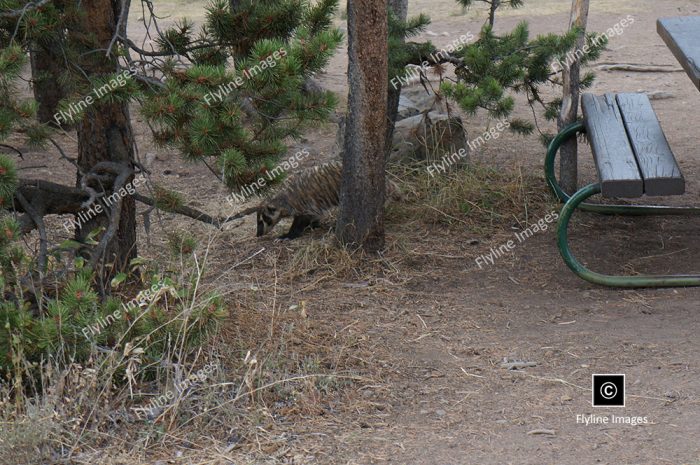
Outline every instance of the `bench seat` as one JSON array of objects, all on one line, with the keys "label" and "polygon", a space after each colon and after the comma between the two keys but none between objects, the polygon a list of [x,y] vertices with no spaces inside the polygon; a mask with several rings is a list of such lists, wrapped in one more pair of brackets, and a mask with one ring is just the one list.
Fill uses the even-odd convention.
[{"label": "bench seat", "polygon": [[646,94],[632,93],[608,94],[598,96],[589,93],[582,95],[582,108],[584,116],[584,123],[591,145],[603,195],[605,197],[637,198],[644,195],[653,196],[682,195],[685,191],[685,181],[649,100]]}]

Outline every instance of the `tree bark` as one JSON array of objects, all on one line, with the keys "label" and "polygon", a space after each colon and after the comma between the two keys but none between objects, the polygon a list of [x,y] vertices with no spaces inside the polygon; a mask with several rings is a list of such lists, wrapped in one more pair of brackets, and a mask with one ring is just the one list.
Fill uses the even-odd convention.
[{"label": "tree bark", "polygon": [[[580,66],[579,62],[573,62],[569,68],[563,68],[563,96],[561,112],[558,122],[559,130],[576,121],[578,112],[580,88]],[[560,185],[566,193],[574,193],[577,189],[578,184],[577,165],[577,141],[574,137],[560,147]],[[585,41],[585,31],[589,9],[589,0],[573,0],[570,23],[570,28],[580,27],[582,31],[576,42],[576,50],[584,49]]]},{"label": "tree bark", "polygon": [[387,0],[348,0],[348,38],[349,64],[348,71],[349,87],[348,112],[343,159],[343,176],[340,195],[340,207],[336,231],[339,241],[345,245],[360,246],[369,252],[376,252],[384,248],[385,151],[387,124],[388,63],[388,45]]},{"label": "tree bark", "polygon": [[[83,172],[87,172],[99,162],[108,161],[134,166],[134,141],[129,112],[128,104],[110,103],[96,99],[95,103],[87,108],[84,118],[77,124],[78,146],[78,165]],[[84,21],[78,33],[73,35],[73,39],[89,50],[106,50],[109,46],[118,26],[124,36],[126,25],[126,12],[121,25],[119,21],[122,11],[122,2],[128,11],[129,3],[118,0],[95,0],[83,3]],[[102,270],[101,274],[104,279],[127,269],[130,260],[136,257],[136,211],[134,198],[128,195],[122,198],[120,219],[116,234],[107,246],[102,263],[115,265]],[[90,78],[117,72],[117,60],[114,55],[106,56],[104,52],[84,54],[80,65]],[[76,233],[77,239],[82,240],[96,227],[107,226],[109,219],[105,216],[99,216],[79,227]],[[132,183],[133,176],[126,181]],[[78,174],[78,185],[81,180]]]},{"label": "tree bark", "polygon": [[[32,87],[35,99],[38,103],[37,118],[39,122],[59,125],[54,116],[57,112],[59,101],[65,97],[65,92],[60,83],[60,78],[65,65],[60,59],[60,55],[40,44],[34,44],[30,53],[30,59],[32,75]],[[69,128],[71,124],[59,124],[65,129]]]},{"label": "tree bark", "polygon": [[495,22],[496,12],[499,6],[500,6],[501,0],[491,0],[490,4],[489,15],[489,23],[492,29],[495,25]]},{"label": "tree bark", "polygon": [[[398,115],[398,111],[402,87],[400,82],[394,80],[395,84],[391,83],[388,87],[387,118],[387,125],[385,154],[387,159],[390,155],[392,150],[394,129]],[[398,19],[405,22],[407,20],[408,8],[408,0],[388,0],[388,4],[390,9]]]}]

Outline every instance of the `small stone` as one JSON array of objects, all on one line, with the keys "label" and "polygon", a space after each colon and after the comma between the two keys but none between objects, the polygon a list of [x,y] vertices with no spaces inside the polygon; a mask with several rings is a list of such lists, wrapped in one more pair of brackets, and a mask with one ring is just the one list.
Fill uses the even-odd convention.
[{"label": "small stone", "polygon": [[647,95],[650,100],[654,100],[671,99],[675,97],[673,93],[662,91],[653,91],[651,92],[647,92]]},{"label": "small stone", "polygon": [[446,415],[446,413],[444,410],[440,409],[439,409],[435,411],[435,412],[437,416],[442,417]]}]

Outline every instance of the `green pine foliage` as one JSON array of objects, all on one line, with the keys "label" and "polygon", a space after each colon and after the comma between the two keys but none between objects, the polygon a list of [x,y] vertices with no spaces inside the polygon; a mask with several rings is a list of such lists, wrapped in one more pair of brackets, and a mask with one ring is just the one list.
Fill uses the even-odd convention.
[{"label": "green pine foliage", "polygon": [[156,205],[157,208],[164,211],[174,211],[178,208],[183,206],[185,202],[182,194],[168,189],[158,184],[154,184],[153,188]]},{"label": "green pine foliage", "polygon": [[[125,362],[120,356],[127,346],[142,348],[142,362],[144,366],[153,366],[175,347],[187,354],[207,340],[227,313],[223,299],[215,292],[197,292],[198,277],[187,275],[179,277],[172,273],[153,273],[148,281],[131,285],[131,290],[125,290],[122,298],[111,297],[103,301],[92,287],[92,272],[76,263],[76,273],[64,282],[53,297],[46,297],[39,303],[27,300],[17,280],[7,278],[13,275],[12,267],[4,266],[0,279],[0,292],[4,297],[0,307],[0,374],[17,373],[28,367],[32,369],[51,359],[60,366],[67,366],[72,363],[85,363],[105,353],[117,360],[117,367]],[[3,219],[0,223],[0,255],[5,255],[7,244],[16,238],[16,226]],[[187,262],[187,250],[180,249],[179,254]],[[153,374],[146,369],[143,375],[149,377]]]},{"label": "green pine foliage", "polygon": [[523,6],[524,2],[523,0],[457,0],[457,3],[461,5],[464,8],[469,8],[473,6],[477,2],[484,3],[490,6],[495,3],[497,7],[501,7],[506,6],[512,8],[518,8]]},{"label": "green pine foliage", "polygon": [[[61,58],[59,62],[67,64],[61,68],[57,83],[55,76],[39,72],[32,75],[34,81],[50,81],[55,85],[59,85],[66,95],[78,99],[90,92],[92,88],[86,79],[82,68],[73,65],[79,62],[84,50],[74,46],[69,46],[67,34],[69,30],[75,31],[84,14],[79,3],[74,2],[52,1],[43,4],[38,8],[27,8],[19,21],[15,18],[0,18],[0,55],[9,50],[21,49],[22,65],[26,60],[26,53],[31,50],[42,50]],[[0,11],[14,10],[21,11],[31,3],[25,0],[0,0]],[[74,43],[88,43],[90,38],[74,33]],[[41,141],[49,135],[45,127],[36,140]],[[16,76],[11,73],[10,77],[13,81]],[[4,72],[0,71],[0,77]]]},{"label": "green pine foliage", "polygon": [[18,179],[16,169],[11,159],[4,155],[0,155],[0,208],[9,206],[11,202],[10,202],[18,185]]},{"label": "green pine foliage", "polygon": [[407,42],[407,40],[416,36],[423,32],[430,23],[430,19],[427,15],[421,14],[418,16],[409,18],[406,22],[403,22],[396,17],[393,11],[389,10],[389,78],[391,83],[392,77],[399,76],[404,74],[406,65],[411,64],[421,64],[432,53],[436,51],[434,45],[428,41],[423,43]]},{"label": "green pine foliage", "polygon": [[[515,107],[514,94],[524,94],[536,114],[549,121],[556,120],[560,112],[561,98],[546,100],[541,89],[561,84],[560,77],[562,66],[552,65],[567,62],[567,55],[574,51],[579,30],[573,30],[561,35],[549,34],[531,38],[527,22],[521,22],[511,32],[497,36],[490,24],[484,25],[478,38],[475,42],[454,47],[451,56],[464,64],[455,66],[456,79],[442,79],[444,69],[440,69],[442,95],[457,103],[462,110],[470,116],[484,110],[493,119],[509,118],[511,131],[522,134],[531,134],[537,128],[533,121],[511,117]],[[430,21],[426,16],[416,17],[403,24],[390,14],[390,76],[403,76],[406,72],[405,65],[430,63],[436,57],[444,56],[445,51],[439,51],[429,42],[403,42],[402,38],[409,38],[423,31]],[[577,54],[578,62],[585,65],[598,59],[607,42],[606,35],[586,34],[587,54]],[[496,6],[493,12],[503,7],[519,8],[525,3],[521,0],[456,0],[462,7],[472,7],[477,1]],[[591,87],[595,77],[593,72],[587,72],[581,79],[581,89]],[[540,133],[544,141],[550,140],[552,134]]]},{"label": "green pine foliage", "polygon": [[305,80],[324,68],[344,38],[339,30],[330,26],[337,7],[337,0],[322,0],[312,5],[306,1],[294,0],[243,1],[237,10],[231,11],[229,1],[213,0],[207,9],[206,25],[197,33],[190,22],[182,21],[165,32],[167,39],[159,44],[164,53],[174,49],[186,56],[192,62],[185,70],[173,63],[165,69],[165,87],[148,93],[144,98],[142,112],[154,128],[156,141],[179,149],[187,159],[194,161],[214,161],[225,184],[233,189],[252,183],[274,167],[287,150],[287,140],[300,138],[303,130],[313,124],[327,120],[337,103],[337,98],[331,92],[309,93],[304,91]]},{"label": "green pine foliage", "polygon": [[[35,118],[37,103],[33,100],[21,100],[17,98],[18,93],[15,84],[19,78],[20,73],[27,62],[26,52],[16,44],[0,49],[0,142],[14,132],[23,133],[30,145],[41,146],[49,132],[46,128],[36,123]],[[0,189],[0,195],[2,195],[2,189]]]},{"label": "green pine foliage", "polygon": [[496,12],[503,7],[507,6],[511,8],[518,8],[523,6],[523,0],[456,0],[461,5],[463,9],[467,9],[474,5],[476,1],[488,5],[489,13],[488,23],[492,28],[495,23]]},{"label": "green pine foliage", "polygon": [[[538,110],[546,120],[557,120],[561,105],[561,99],[546,100],[542,95],[542,88],[560,84],[557,69],[551,64],[565,60],[566,55],[574,50],[579,31],[573,30],[562,35],[554,34],[540,35],[531,40],[527,22],[521,22],[510,32],[498,37],[489,24],[484,26],[477,41],[456,51],[454,55],[463,60],[464,65],[456,67],[457,82],[444,81],[440,87],[445,96],[453,100],[468,114],[472,115],[483,109],[493,118],[509,118],[515,107],[514,94],[524,94],[533,110]],[[588,52],[579,59],[581,66],[598,59],[607,42],[604,36],[587,33],[586,38]],[[509,129],[518,133],[529,134],[535,130],[535,124],[530,121],[513,118]],[[587,88],[593,83],[594,75],[587,72],[581,80],[581,88]],[[547,140],[551,135],[541,134]]]}]

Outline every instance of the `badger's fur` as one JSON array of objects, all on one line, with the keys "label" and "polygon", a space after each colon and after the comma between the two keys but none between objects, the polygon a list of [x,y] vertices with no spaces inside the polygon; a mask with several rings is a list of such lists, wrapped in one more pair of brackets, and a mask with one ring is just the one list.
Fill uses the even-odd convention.
[{"label": "badger's fur", "polygon": [[[262,236],[270,232],[278,222],[284,218],[294,217],[290,230],[280,239],[293,239],[299,237],[308,227],[315,228],[320,226],[320,220],[326,212],[339,205],[339,196],[342,172],[342,162],[334,161],[305,170],[287,180],[277,194],[260,204],[257,209],[257,237]],[[392,197],[398,197],[398,187],[391,182],[387,182],[387,189]]]}]

